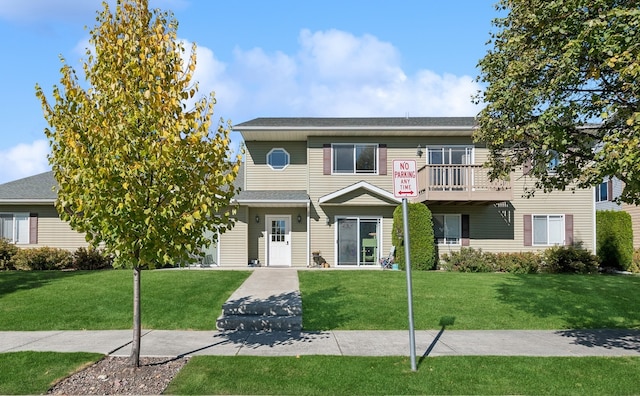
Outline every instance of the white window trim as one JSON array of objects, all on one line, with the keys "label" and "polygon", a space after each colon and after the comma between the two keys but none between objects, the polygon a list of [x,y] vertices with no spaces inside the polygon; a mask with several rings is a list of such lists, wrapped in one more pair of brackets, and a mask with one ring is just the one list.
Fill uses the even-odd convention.
[{"label": "white window trim", "polygon": [[[564,214],[531,214],[531,238],[532,246],[564,246],[566,239],[565,231],[566,225],[566,219]],[[550,217],[559,217],[562,219],[561,232],[561,241],[557,243],[550,243],[549,232],[549,228],[548,226]],[[546,217],[547,226],[547,230],[546,243],[542,244],[536,243],[535,238],[535,217]]]},{"label": "white window trim", "polygon": [[[459,235],[457,238],[457,243],[446,243],[446,230],[443,230],[444,233],[443,238],[443,242],[437,242],[438,245],[443,246],[461,246],[462,242],[462,214],[448,213],[433,213],[432,216],[443,216],[443,226],[447,227],[446,226],[446,222],[445,217],[458,217],[458,225]],[[437,235],[436,238],[437,240]]]},{"label": "white window trim", "polygon": [[[334,175],[379,175],[380,166],[379,153],[379,143],[353,143],[346,142],[342,143],[331,143],[331,174]],[[375,149],[375,172],[356,172],[356,163],[357,159],[355,155],[356,146],[373,146]],[[347,146],[352,144],[354,152],[354,157],[353,172],[348,173],[346,172],[335,172],[335,159],[334,155],[336,146]]]},{"label": "white window trim", "polygon": [[[596,193],[595,191],[596,197],[596,202],[606,202],[612,200],[608,196],[608,181],[604,181],[596,186]],[[602,185],[605,185],[605,189],[607,197],[603,200],[602,197],[601,191]]]},{"label": "white window trim", "polygon": [[[425,153],[425,158],[426,164],[430,165],[429,160],[429,150],[441,149],[450,148],[461,148],[470,149],[471,152],[470,157],[470,163],[465,165],[475,165],[475,146],[471,145],[449,145],[443,144],[445,145],[425,145],[426,152]],[[431,164],[434,165],[441,165],[439,164]]]},{"label": "white window trim", "polygon": [[[12,216],[12,238],[8,241],[17,245],[26,245],[30,243],[30,214],[27,212],[0,212],[0,215],[8,215]],[[16,219],[17,217],[26,218],[27,228],[26,237],[26,241],[16,240],[17,230],[17,224]]]},{"label": "white window trim", "polygon": [[[273,170],[276,171],[282,171],[287,168],[290,164],[290,155],[289,153],[286,149],[279,147],[275,148],[273,148],[267,153],[266,158],[267,165]],[[279,150],[284,152],[286,155],[287,159],[287,163],[281,168],[274,168],[270,162],[269,158],[271,154],[275,151],[279,151]]]}]

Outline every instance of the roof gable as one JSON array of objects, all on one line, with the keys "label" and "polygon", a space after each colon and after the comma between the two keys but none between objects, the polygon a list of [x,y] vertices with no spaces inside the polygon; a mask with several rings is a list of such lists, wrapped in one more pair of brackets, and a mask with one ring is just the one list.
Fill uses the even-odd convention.
[{"label": "roof gable", "polygon": [[357,199],[365,194],[369,195],[371,198],[375,198],[375,205],[396,205],[402,202],[391,193],[383,189],[364,181],[359,182],[348,186],[323,196],[318,199],[319,204],[331,205],[332,204],[337,205],[348,204],[348,203],[361,205],[364,203]]}]

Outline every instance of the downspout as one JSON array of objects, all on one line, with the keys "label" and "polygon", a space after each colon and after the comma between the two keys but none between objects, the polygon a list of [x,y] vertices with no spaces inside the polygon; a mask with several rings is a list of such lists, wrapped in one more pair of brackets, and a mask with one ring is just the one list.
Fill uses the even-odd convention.
[{"label": "downspout", "polygon": [[592,252],[595,256],[596,252],[597,240],[597,234],[596,213],[596,188],[594,185],[592,188],[592,201],[591,199],[592,207],[592,219],[593,225],[592,223],[593,231],[593,243]]},{"label": "downspout", "polygon": [[310,263],[311,252],[310,251],[310,200],[307,201],[306,226],[306,234],[307,238],[306,243],[307,244],[306,249],[307,253],[306,258],[307,264],[306,266],[308,267]]}]

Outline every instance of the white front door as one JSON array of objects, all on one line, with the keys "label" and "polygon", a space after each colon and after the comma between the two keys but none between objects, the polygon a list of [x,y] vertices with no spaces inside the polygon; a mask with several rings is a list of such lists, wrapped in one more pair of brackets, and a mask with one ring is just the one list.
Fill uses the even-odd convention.
[{"label": "white front door", "polygon": [[268,259],[267,264],[269,266],[291,266],[291,234],[290,230],[291,216],[278,215],[280,216],[266,216],[267,234],[267,255]]}]

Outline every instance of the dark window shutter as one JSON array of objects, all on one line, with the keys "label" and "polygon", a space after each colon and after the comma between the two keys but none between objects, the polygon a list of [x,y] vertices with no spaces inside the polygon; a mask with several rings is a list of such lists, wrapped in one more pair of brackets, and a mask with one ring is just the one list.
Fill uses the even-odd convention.
[{"label": "dark window shutter", "polygon": [[331,173],[332,168],[331,157],[331,144],[324,144],[323,147],[323,174],[326,175],[330,175]]},{"label": "dark window shutter", "polygon": [[526,214],[523,218],[524,230],[524,246],[532,246],[532,217],[530,214]]},{"label": "dark window shutter", "polygon": [[29,244],[37,244],[38,242],[38,214],[36,213],[30,213],[29,226]]},{"label": "dark window shutter", "polygon": [[379,168],[378,171],[379,175],[387,175],[387,145],[385,144],[379,144],[379,148],[378,153],[379,165],[378,163]]},{"label": "dark window shutter", "polygon": [[461,245],[464,246],[469,246],[470,244],[469,218],[470,216],[467,214],[463,214],[461,217]]},{"label": "dark window shutter", "polygon": [[608,180],[607,185],[607,200],[609,201],[613,201],[613,184],[612,180]]},{"label": "dark window shutter", "polygon": [[565,245],[569,246],[574,244],[573,243],[573,215],[571,214],[565,214]]}]

